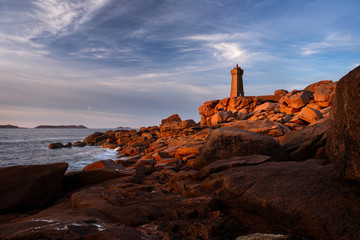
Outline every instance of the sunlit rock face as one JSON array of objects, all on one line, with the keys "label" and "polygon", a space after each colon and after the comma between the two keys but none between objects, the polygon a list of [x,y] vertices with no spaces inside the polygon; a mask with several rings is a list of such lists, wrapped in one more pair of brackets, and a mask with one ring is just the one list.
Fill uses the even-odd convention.
[{"label": "sunlit rock face", "polygon": [[327,144],[327,148],[330,157],[335,163],[338,176],[345,179],[360,181],[360,124],[359,120],[360,112],[360,66],[350,72],[338,82],[335,97],[335,99],[330,116],[330,127],[328,132],[329,140]]}]

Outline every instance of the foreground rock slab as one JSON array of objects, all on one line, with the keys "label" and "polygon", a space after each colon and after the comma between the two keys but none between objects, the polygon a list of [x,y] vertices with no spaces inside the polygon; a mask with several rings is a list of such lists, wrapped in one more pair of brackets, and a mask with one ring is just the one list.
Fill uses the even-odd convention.
[{"label": "foreground rock slab", "polygon": [[290,233],[314,239],[360,239],[359,221],[360,217],[360,187],[356,185],[345,185],[333,178],[334,172],[334,165],[320,165],[317,160],[309,160],[304,162],[269,162],[258,165],[232,168],[211,175],[202,181],[193,184],[177,182],[174,186],[182,186],[181,192],[189,197],[204,196],[211,196],[221,201],[228,212],[239,221],[247,225],[252,232]]},{"label": "foreground rock slab", "polygon": [[68,166],[68,163],[54,163],[56,164],[38,165],[18,166],[3,168],[0,169],[0,191],[1,195],[0,202],[0,213],[12,211],[25,210],[44,206],[53,200],[57,193],[59,193],[61,181]]}]

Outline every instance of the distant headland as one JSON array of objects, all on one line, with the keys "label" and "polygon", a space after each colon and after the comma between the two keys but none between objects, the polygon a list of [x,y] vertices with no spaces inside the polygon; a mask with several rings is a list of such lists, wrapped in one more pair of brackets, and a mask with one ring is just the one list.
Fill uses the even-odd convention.
[{"label": "distant headland", "polygon": [[36,129],[43,128],[77,128],[86,129],[88,128],[83,125],[40,125],[35,127]]},{"label": "distant headland", "polygon": [[0,128],[11,128],[12,129],[17,128],[21,128],[21,127],[13,125],[8,124],[6,125],[0,125]]}]

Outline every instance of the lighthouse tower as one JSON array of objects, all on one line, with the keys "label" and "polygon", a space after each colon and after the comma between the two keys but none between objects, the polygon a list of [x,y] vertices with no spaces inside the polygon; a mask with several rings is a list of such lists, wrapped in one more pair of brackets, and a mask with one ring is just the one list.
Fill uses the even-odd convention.
[{"label": "lighthouse tower", "polygon": [[244,96],[243,81],[242,74],[243,76],[244,71],[237,64],[235,68],[232,70],[231,71],[232,78],[231,87],[230,97],[233,97]]}]

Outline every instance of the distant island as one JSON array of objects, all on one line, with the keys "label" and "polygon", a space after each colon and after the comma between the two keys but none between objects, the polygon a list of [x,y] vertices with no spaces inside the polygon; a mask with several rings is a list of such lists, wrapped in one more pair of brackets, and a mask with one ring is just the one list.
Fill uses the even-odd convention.
[{"label": "distant island", "polygon": [[20,128],[20,127],[13,125],[8,124],[6,125],[0,125],[0,128],[9,128],[13,129],[16,128]]},{"label": "distant island", "polygon": [[88,128],[82,125],[40,125],[35,127],[36,129],[41,128],[77,128],[86,129]]},{"label": "distant island", "polygon": [[131,128],[129,127],[121,127],[121,126],[115,129],[122,130],[131,130]]}]

